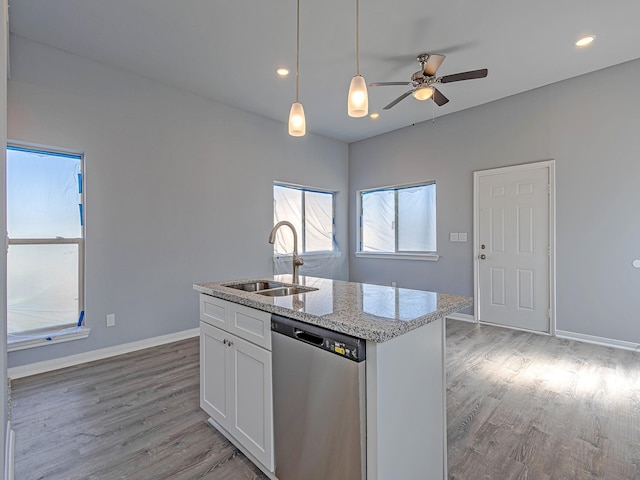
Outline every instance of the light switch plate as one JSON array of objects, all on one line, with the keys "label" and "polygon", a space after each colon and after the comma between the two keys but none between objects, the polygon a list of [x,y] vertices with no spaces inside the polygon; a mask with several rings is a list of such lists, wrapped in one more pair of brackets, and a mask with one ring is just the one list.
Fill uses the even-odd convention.
[{"label": "light switch plate", "polygon": [[458,236],[458,241],[461,242],[467,242],[467,233],[459,233]]},{"label": "light switch plate", "polygon": [[450,233],[450,242],[458,242],[459,240],[459,234],[457,233]]}]

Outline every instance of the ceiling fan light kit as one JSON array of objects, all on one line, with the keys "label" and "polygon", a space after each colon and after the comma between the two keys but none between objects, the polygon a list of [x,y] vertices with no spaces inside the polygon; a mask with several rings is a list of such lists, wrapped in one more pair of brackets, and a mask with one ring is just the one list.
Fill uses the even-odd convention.
[{"label": "ceiling fan light kit", "polygon": [[420,101],[425,101],[432,97],[433,95],[433,88],[428,86],[424,86],[424,87],[417,88],[413,93],[414,98],[415,98]]},{"label": "ceiling fan light kit", "polygon": [[296,57],[296,100],[292,105],[290,110],[288,126],[288,134],[295,137],[300,137],[306,135],[306,121],[303,107],[298,98],[299,90],[299,66],[300,24],[300,0],[297,0],[297,14]]},{"label": "ceiling fan light kit", "polygon": [[352,78],[349,89],[348,98],[348,116],[357,118],[366,116],[368,113],[368,95],[366,82],[359,72],[359,0],[356,0],[356,75]]}]

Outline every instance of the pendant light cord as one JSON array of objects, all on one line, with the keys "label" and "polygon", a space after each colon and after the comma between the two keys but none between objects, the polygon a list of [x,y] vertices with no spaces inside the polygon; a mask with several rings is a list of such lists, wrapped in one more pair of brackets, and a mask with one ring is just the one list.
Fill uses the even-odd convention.
[{"label": "pendant light cord", "polygon": [[300,56],[299,54],[300,46],[299,48],[300,42],[300,0],[297,0],[297,42],[296,47],[297,51],[296,68],[296,103],[298,103],[299,83],[299,60]]},{"label": "pendant light cord", "polygon": [[357,75],[361,75],[359,73],[359,0],[356,0],[356,66],[357,64],[356,73]]}]

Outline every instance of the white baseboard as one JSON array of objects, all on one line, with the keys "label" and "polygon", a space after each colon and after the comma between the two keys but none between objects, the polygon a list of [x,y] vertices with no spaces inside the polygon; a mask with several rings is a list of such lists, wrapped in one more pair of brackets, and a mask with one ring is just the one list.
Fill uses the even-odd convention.
[{"label": "white baseboard", "polygon": [[602,337],[593,336],[579,333],[557,330],[555,331],[556,337],[588,343],[609,347],[627,350],[636,351],[640,351],[640,344],[636,343]]},{"label": "white baseboard", "polygon": [[47,372],[80,364],[132,352],[194,337],[199,335],[199,328],[192,329],[124,344],[83,353],[68,356],[46,361],[34,363],[16,367],[8,368],[7,373],[8,378],[16,379]]},{"label": "white baseboard", "polygon": [[473,315],[458,313],[454,313],[449,315],[445,318],[449,319],[462,321],[474,323],[477,323]]},{"label": "white baseboard", "polygon": [[9,422],[8,420],[6,428],[5,453],[4,452],[5,460],[4,480],[14,480],[14,469],[15,433],[12,429],[10,420]]}]

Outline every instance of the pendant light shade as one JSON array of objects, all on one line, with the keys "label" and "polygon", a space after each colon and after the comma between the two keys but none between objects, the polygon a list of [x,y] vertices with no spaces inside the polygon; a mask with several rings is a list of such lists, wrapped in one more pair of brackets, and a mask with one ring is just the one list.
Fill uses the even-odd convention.
[{"label": "pendant light shade", "polygon": [[348,97],[348,115],[352,117],[362,117],[368,115],[368,93],[365,79],[361,75],[357,75],[352,78],[350,85]]},{"label": "pendant light shade", "polygon": [[288,134],[295,137],[300,137],[306,135],[306,121],[303,107],[298,98],[299,90],[299,69],[300,47],[300,0],[297,0],[297,20],[296,53],[296,100],[292,105],[290,110],[288,126]]},{"label": "pendant light shade", "polygon": [[296,101],[292,105],[290,110],[288,131],[289,135],[297,137],[304,136],[306,132],[306,121],[303,106],[302,104]]},{"label": "pendant light shade", "polygon": [[348,115],[352,117],[362,117],[368,115],[368,93],[365,79],[359,74],[359,0],[356,0],[356,74],[352,79],[350,85],[348,97]]}]

